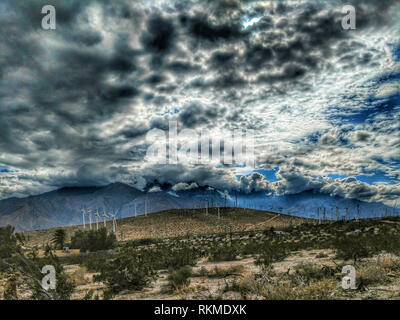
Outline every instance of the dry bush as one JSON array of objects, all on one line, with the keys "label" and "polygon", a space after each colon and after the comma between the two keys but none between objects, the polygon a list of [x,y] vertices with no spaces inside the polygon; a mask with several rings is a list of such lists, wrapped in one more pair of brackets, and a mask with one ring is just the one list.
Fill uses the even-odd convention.
[{"label": "dry bush", "polygon": [[391,253],[388,253],[384,252],[382,253],[377,255],[374,259],[379,266],[385,270],[393,272],[396,271],[400,271],[400,257],[397,256]]}]

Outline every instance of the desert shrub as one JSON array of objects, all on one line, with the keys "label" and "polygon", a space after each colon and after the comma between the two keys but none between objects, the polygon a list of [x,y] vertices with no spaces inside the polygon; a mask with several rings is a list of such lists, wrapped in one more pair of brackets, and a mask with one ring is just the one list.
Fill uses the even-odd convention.
[{"label": "desert shrub", "polygon": [[[24,295],[23,299],[42,300],[69,300],[75,287],[75,282],[70,281],[64,271],[63,267],[58,258],[50,251],[43,257],[38,257],[37,252],[36,251],[32,251],[25,255],[21,252],[19,252],[13,257],[13,261],[9,265],[9,269],[15,277],[8,284],[6,296],[9,298],[18,299],[18,292],[21,290],[28,290],[29,296]],[[55,289],[44,290],[41,284],[44,276],[41,272],[43,267],[49,265],[53,266],[55,270],[56,281],[56,285]]]},{"label": "desert shrub", "polygon": [[[132,243],[127,243],[116,256],[116,258],[101,262],[104,266],[100,268],[100,275],[95,277],[95,280],[106,282],[107,287],[106,295],[111,295],[124,290],[139,290],[146,286],[153,280],[156,275],[156,270],[165,269],[169,269],[176,270],[185,266],[194,266],[200,255],[199,250],[185,243],[176,242],[168,244],[162,244],[160,243],[155,246],[147,247],[139,247]],[[93,268],[99,269],[98,265],[94,262]]]},{"label": "desert shrub", "polygon": [[243,246],[241,250],[241,253],[244,255],[248,255],[260,253],[262,245],[253,240],[251,240]]},{"label": "desert shrub", "polygon": [[218,268],[216,265],[212,272],[208,275],[211,278],[225,278],[229,276],[235,275],[239,275],[243,270],[243,266],[239,265],[238,266],[234,266],[226,268]]},{"label": "desert shrub", "polygon": [[237,266],[228,267],[224,268],[216,266],[213,269],[209,270],[203,266],[197,272],[193,274],[194,277],[198,277],[219,278],[225,278],[229,276],[238,275],[243,271],[243,266],[239,265]]},{"label": "desert shrub", "polygon": [[[75,283],[69,280],[67,276],[61,263],[60,264],[59,258],[55,256],[51,251],[45,257],[38,259],[33,259],[33,263],[34,263],[38,266],[40,270],[46,265],[50,265],[54,266],[56,275],[56,288],[53,293],[55,298],[59,300],[68,300],[70,299],[75,288]],[[35,290],[32,297],[35,299],[42,299],[43,297],[41,290],[41,287],[36,287],[37,290]],[[40,274],[39,279],[42,279],[43,275],[44,274]]]},{"label": "desert shrub", "polygon": [[19,247],[17,242],[17,238],[14,233],[15,229],[13,226],[9,225],[5,227],[0,227],[0,258],[7,258],[11,257],[13,253],[17,251]]},{"label": "desert shrub", "polygon": [[400,271],[400,258],[393,254],[384,252],[379,254],[378,254],[375,259],[376,260],[376,264],[380,265],[384,270],[386,272],[395,272]]},{"label": "desert shrub", "polygon": [[148,238],[144,238],[142,239],[138,239],[129,241],[129,245],[132,246],[144,246],[148,245],[155,244],[159,243],[161,241],[158,239]]},{"label": "desert shrub", "polygon": [[319,281],[324,279],[333,277],[335,273],[334,269],[324,266],[315,266],[310,263],[304,263],[295,267],[295,271],[293,275],[290,276],[293,282],[299,283],[297,282],[309,283],[315,281]]},{"label": "desert shrub", "polygon": [[161,268],[173,268],[175,269],[184,266],[189,265],[194,266],[197,262],[198,257],[198,253],[195,249],[185,245],[180,247],[176,249],[169,247],[165,248],[163,255],[159,255],[162,257],[161,264]]},{"label": "desert shrub", "polygon": [[260,294],[264,299],[269,300],[293,300],[297,299],[297,296],[295,290],[287,284],[280,283],[278,284],[266,284],[261,291]]},{"label": "desert shrub", "polygon": [[100,272],[104,269],[107,264],[107,258],[103,256],[96,256],[92,257],[86,257],[88,258],[84,259],[83,264],[87,269],[90,272]]},{"label": "desert shrub", "polygon": [[107,295],[112,295],[125,290],[140,290],[146,286],[151,280],[155,276],[155,272],[150,260],[149,262],[145,255],[141,255],[137,250],[131,249],[124,249],[116,258],[106,262],[99,275],[94,278],[97,281],[103,281],[107,287]]},{"label": "desert shrub", "polygon": [[3,297],[4,300],[18,300],[18,292],[17,294],[18,281],[17,276],[14,274],[9,274],[9,278],[8,278],[4,288]]},{"label": "desert shrub", "polygon": [[328,300],[333,299],[336,290],[337,284],[336,280],[332,279],[323,279],[319,281],[312,282],[306,286],[298,288],[296,292],[297,299],[308,300]]},{"label": "desert shrub", "polygon": [[398,272],[400,268],[399,259],[397,256],[391,254],[383,253],[377,256],[371,261],[365,262],[359,265],[357,272],[357,286],[361,289],[369,285],[382,284],[388,283],[393,280],[389,274],[393,274],[393,272]]},{"label": "desert shrub", "polygon": [[267,283],[262,289],[260,293],[266,300],[324,300],[333,299],[337,284],[336,280],[332,279],[323,279],[319,281],[311,282],[308,284],[301,286],[283,282],[277,282]]},{"label": "desert shrub", "polygon": [[189,279],[192,274],[192,268],[189,266],[184,266],[174,271],[170,271],[170,272],[167,278],[168,282],[167,287],[163,290],[172,291],[177,290],[190,284],[190,279]]},{"label": "desert shrub", "polygon": [[359,268],[358,267],[356,281],[357,288],[362,289],[370,285],[380,284],[381,285],[389,282],[391,280],[390,279],[385,272],[381,267],[381,266],[369,263]]},{"label": "desert shrub", "polygon": [[226,282],[225,286],[222,288],[222,292],[226,293],[227,292],[236,292],[240,293],[241,297],[244,299],[246,299],[247,294],[251,292],[253,290],[252,289],[248,284],[246,281],[240,280],[239,281],[235,279],[236,280],[234,280],[230,282]]},{"label": "desert shrub", "polygon": [[203,266],[197,271],[197,273],[192,276],[204,277],[209,275],[209,271]]},{"label": "desert shrub", "polygon": [[177,269],[183,266],[188,265],[194,266],[200,256],[200,251],[193,247],[187,244],[177,242],[179,243],[172,243],[168,245],[163,244],[159,244],[154,247],[139,248],[133,247],[125,247],[129,250],[136,250],[157,270],[162,269],[166,269],[170,268]]},{"label": "desert shrub", "polygon": [[208,254],[209,260],[214,262],[225,261],[231,261],[236,260],[237,257],[240,252],[237,246],[233,245],[231,243],[229,244],[225,244],[221,246],[221,245],[216,244],[210,249]]},{"label": "desert shrub", "polygon": [[273,263],[285,259],[289,252],[287,248],[283,243],[279,244],[264,243],[264,244],[261,250],[261,254],[259,256],[256,261],[256,265],[260,265],[263,267],[268,267]]},{"label": "desert shrub", "polygon": [[83,231],[81,230],[77,231],[71,238],[71,248],[76,249],[80,249],[81,252],[87,252],[85,251],[93,252],[101,250],[106,250],[110,249],[114,247],[116,243],[116,238],[115,234],[106,232],[108,231],[104,228],[100,228],[102,229],[96,230]]},{"label": "desert shrub", "polygon": [[334,244],[336,251],[337,257],[345,260],[352,259],[356,260],[360,258],[368,257],[371,253],[369,249],[365,238],[364,238],[359,235],[348,235],[335,239]]}]

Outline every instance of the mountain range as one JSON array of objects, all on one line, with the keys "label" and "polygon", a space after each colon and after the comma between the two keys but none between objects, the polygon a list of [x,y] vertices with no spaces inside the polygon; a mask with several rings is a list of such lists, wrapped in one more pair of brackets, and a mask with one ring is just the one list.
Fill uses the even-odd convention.
[{"label": "mountain range", "polygon": [[[123,183],[114,183],[106,186],[88,187],[66,187],[38,195],[21,198],[9,198],[0,201],[0,226],[11,224],[19,231],[32,230],[82,224],[82,209],[98,212],[102,221],[104,212],[115,214],[117,218],[121,218],[172,209],[180,209],[203,208],[207,206],[233,206],[264,210],[305,217],[326,219],[364,217],[373,217],[394,214],[395,210],[380,203],[370,203],[309,192],[294,195],[278,196],[267,196],[263,193],[243,194],[229,193],[207,187],[177,192],[167,189],[154,192],[148,192],[142,191]],[[96,217],[92,213],[92,222],[96,221]]]}]

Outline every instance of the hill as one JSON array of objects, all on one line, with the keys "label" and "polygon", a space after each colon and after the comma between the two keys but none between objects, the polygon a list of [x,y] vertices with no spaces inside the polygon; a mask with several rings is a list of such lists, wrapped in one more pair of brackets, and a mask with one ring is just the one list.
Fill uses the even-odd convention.
[{"label": "hill", "polygon": [[[142,215],[135,217],[123,218],[117,220],[117,237],[119,241],[152,238],[161,238],[166,237],[171,238],[180,236],[205,234],[243,231],[262,230],[271,227],[277,228],[297,225],[312,220],[265,211],[237,208],[220,208],[220,218],[218,218],[218,208],[213,208],[208,210],[208,215],[205,209],[176,209]],[[29,239],[28,246],[36,246],[40,247],[51,240],[55,229],[49,229],[24,232]],[[66,230],[68,240],[75,231],[84,229],[82,225],[68,226],[61,228]],[[106,222],[108,230],[112,229],[111,221]],[[92,228],[97,228],[96,223],[92,223]],[[99,222],[99,227],[103,226],[103,222]],[[86,229],[90,228],[86,225]]]}]

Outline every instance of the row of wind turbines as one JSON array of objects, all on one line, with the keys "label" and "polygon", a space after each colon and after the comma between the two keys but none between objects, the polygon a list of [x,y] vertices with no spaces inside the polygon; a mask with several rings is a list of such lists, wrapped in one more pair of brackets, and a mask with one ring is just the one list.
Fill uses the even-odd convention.
[{"label": "row of wind turbines", "polygon": [[[88,224],[89,226],[89,230],[92,230],[92,217],[94,213],[94,215],[96,219],[96,230],[100,229],[99,228],[99,222],[101,218],[101,216],[98,209],[93,213],[91,209],[87,209],[83,206],[81,210],[82,215],[83,229],[86,229],[86,222],[85,217],[88,217],[89,222]],[[108,219],[112,219],[112,229],[113,233],[116,233],[117,229],[117,215],[120,209],[119,209],[114,213],[106,213],[106,212],[103,205],[103,215],[102,213],[104,226],[106,229],[107,225],[107,221]],[[144,199],[144,204],[145,216],[147,216],[148,212],[147,196],[145,200]],[[137,215],[137,202],[135,199],[134,203],[135,211],[135,218]]]},{"label": "row of wind turbines", "polygon": [[[116,217],[118,213],[119,209],[114,213],[106,213],[103,207],[103,221],[105,229],[107,226],[107,219],[112,219],[112,229],[113,233],[116,233],[117,225]],[[87,216],[89,220],[89,230],[92,230],[92,215],[93,213],[91,209],[87,209],[83,208],[81,209],[83,225],[83,229],[86,229],[86,225],[85,216]],[[99,228],[99,221],[101,217],[97,208],[95,213],[94,211],[94,215],[96,219],[96,230],[100,229]]]}]

